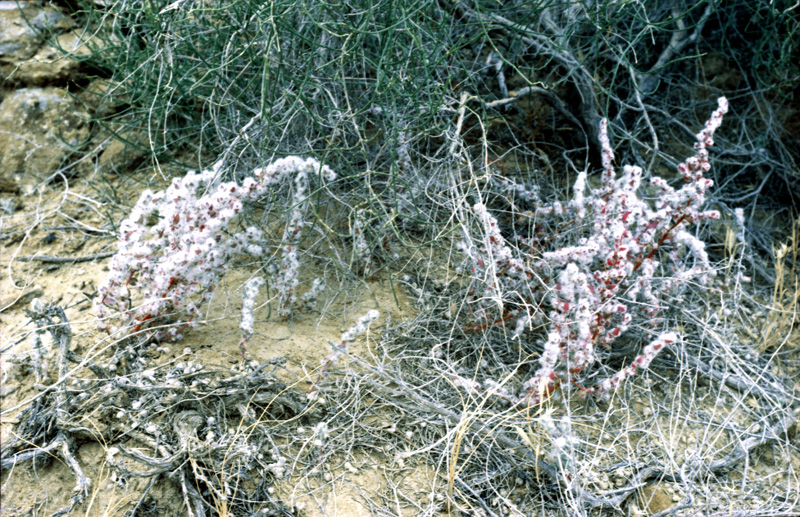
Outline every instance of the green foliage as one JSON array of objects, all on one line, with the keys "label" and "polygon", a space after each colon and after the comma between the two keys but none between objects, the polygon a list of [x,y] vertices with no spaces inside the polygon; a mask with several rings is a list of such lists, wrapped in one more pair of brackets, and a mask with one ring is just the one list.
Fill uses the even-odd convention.
[{"label": "green foliage", "polygon": [[[527,182],[541,170],[554,176],[545,194],[556,194],[572,182],[564,171],[599,169],[598,121],[608,116],[613,143],[621,161],[650,169],[657,163],[672,167],[687,150],[659,144],[657,133],[670,142],[686,142],[688,128],[701,124],[711,99],[727,94],[735,106],[729,133],[763,136],[728,146],[728,170],[754,170],[753,155],[774,171],[769,188],[781,193],[797,173],[789,158],[799,159],[790,132],[781,127],[792,85],[797,81],[798,11],[785,2],[730,0],[660,2],[607,0],[597,3],[545,0],[446,2],[431,0],[278,0],[270,2],[251,0],[111,0],[101,3],[85,0],[82,14],[101,42],[88,61],[119,85],[108,94],[124,104],[113,130],[124,140],[128,134],[147,134],[149,149],[161,161],[197,156],[204,167],[221,156],[236,157],[225,165],[237,180],[278,157],[290,155],[313,156],[336,170],[352,213],[360,209],[385,230],[401,218],[414,223],[404,227],[437,232],[453,212],[452,202],[439,195],[453,184],[446,174],[464,175],[466,163],[483,170],[496,158],[510,155]],[[758,198],[761,179],[742,173],[741,177],[716,177],[720,199],[739,199],[743,192]],[[488,105],[529,86],[541,90],[501,108]],[[485,187],[473,183],[470,195]]]},{"label": "green foliage", "polygon": [[[203,145],[208,153],[217,156],[251,117],[260,113],[262,133],[253,145],[264,154],[314,151],[343,158],[340,163],[351,163],[356,154],[362,163],[374,158],[375,148],[396,136],[395,128],[411,131],[442,131],[440,111],[446,91],[439,85],[453,80],[449,63],[453,53],[467,42],[463,34],[454,36],[449,17],[432,2],[320,2],[276,1],[184,2],[120,0],[111,4],[106,14],[92,7],[92,13],[106,24],[109,49],[95,56],[98,65],[112,72],[123,87],[115,93],[127,99],[138,126],[152,136],[156,153],[171,151],[184,144]],[[369,122],[368,110],[381,109],[388,121]],[[383,131],[379,145],[374,133]],[[458,73],[462,81],[466,71]]]}]

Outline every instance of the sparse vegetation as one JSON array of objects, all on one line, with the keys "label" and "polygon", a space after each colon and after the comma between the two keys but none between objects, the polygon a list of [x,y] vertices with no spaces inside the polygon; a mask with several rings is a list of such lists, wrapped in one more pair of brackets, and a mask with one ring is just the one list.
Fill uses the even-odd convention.
[{"label": "sparse vegetation", "polygon": [[[316,515],[328,512],[344,486],[371,481],[353,497],[373,515],[791,515],[800,504],[800,451],[795,443],[798,416],[797,229],[793,183],[798,181],[797,103],[799,14],[789,2],[510,1],[354,1],[78,0],[70,12],[87,33],[91,52],[74,53],[101,79],[68,86],[92,116],[92,130],[135,148],[141,170],[110,173],[102,159],[108,142],[86,151],[78,167],[52,173],[66,193],[84,180],[85,221],[61,231],[88,234],[96,262],[122,246],[89,292],[112,334],[97,333],[82,300],[66,306],[37,299],[25,312],[31,323],[5,338],[3,375],[26,387],[13,405],[4,397],[2,415],[17,420],[2,444],[3,491],[17,483],[24,468],[38,476],[58,458],[79,482],[63,508],[46,506],[50,514],[91,513],[106,486],[130,489],[106,510],[111,515]],[[30,272],[42,267],[28,238],[63,213],[61,204],[30,223],[9,214],[2,226],[21,235],[4,243]],[[80,443],[102,444],[102,468],[90,472],[77,450]],[[378,284],[390,294],[371,305],[355,300]],[[300,337],[313,343],[312,352],[292,357]],[[280,334],[279,353],[264,350]]]}]

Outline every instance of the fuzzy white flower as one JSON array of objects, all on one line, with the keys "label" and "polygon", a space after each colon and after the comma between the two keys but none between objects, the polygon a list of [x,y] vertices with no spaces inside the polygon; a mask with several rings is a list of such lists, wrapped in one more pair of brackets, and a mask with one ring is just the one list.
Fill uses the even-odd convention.
[{"label": "fuzzy white flower", "polygon": [[247,281],[244,286],[242,301],[242,312],[240,325],[240,329],[248,336],[253,333],[253,328],[254,318],[253,311],[255,304],[255,297],[258,295],[259,289],[264,283],[263,277],[254,277]]},{"label": "fuzzy white flower", "polygon": [[[467,258],[471,275],[483,288],[474,287],[468,301],[474,329],[511,320],[516,323],[512,338],[520,338],[527,327],[531,326],[530,307],[539,307],[549,323],[537,371],[524,384],[521,399],[537,405],[556,386],[577,384],[597,358],[595,352],[599,345],[608,348],[632,327],[635,316],[643,323],[655,323],[659,311],[685,282],[694,279],[704,282],[714,275],[704,243],[687,231],[689,226],[703,220],[719,218],[719,211],[703,210],[706,192],[714,183],[703,176],[710,168],[706,147],[713,144],[713,135],[728,108],[727,100],[719,98],[718,106],[701,132],[696,135],[695,154],[677,166],[686,181],[678,190],[661,178],[653,177],[649,182],[660,194],[651,203],[639,196],[643,171],[639,166],[623,166],[618,177],[613,164],[614,156],[605,119],[600,123],[599,140],[601,145],[602,171],[599,188],[589,189],[585,173],[578,174],[570,203],[536,203],[537,226],[572,230],[577,236],[566,246],[561,235],[517,239],[533,254],[508,246],[494,218],[483,204],[475,204],[472,210],[482,228],[484,239],[476,246],[468,234],[458,248]],[[678,339],[674,334],[667,333],[645,347],[632,365],[594,388],[581,388],[588,392],[601,393],[611,390],[638,369],[646,368],[657,352]],[[557,236],[561,242],[548,250],[548,244]],[[508,181],[500,185],[508,192]]]},{"label": "fuzzy white flower", "polygon": [[[251,227],[244,232],[228,236],[226,231],[247,202],[263,198],[271,187],[294,174],[295,192],[290,222],[284,237],[284,270],[277,281],[282,313],[290,312],[295,300],[293,291],[297,284],[297,245],[304,222],[309,175],[333,181],[335,173],[315,160],[291,156],[278,160],[263,169],[255,169],[253,178],[246,179],[241,187],[232,182],[218,182],[223,162],[217,162],[211,169],[197,173],[190,171],[184,178],[176,178],[165,191],[154,193],[148,190],[142,193],[131,213],[120,225],[118,251],[111,260],[109,274],[98,290],[98,296],[94,302],[100,327],[106,330],[116,329],[135,332],[161,327],[148,333],[148,338],[158,340],[174,338],[200,314],[198,307],[208,300],[225,271],[232,255],[244,251],[254,255],[263,254],[264,238],[258,229]],[[142,303],[133,304],[131,290],[141,292]],[[119,323],[108,325],[109,309]],[[165,323],[173,325],[164,330]]]}]

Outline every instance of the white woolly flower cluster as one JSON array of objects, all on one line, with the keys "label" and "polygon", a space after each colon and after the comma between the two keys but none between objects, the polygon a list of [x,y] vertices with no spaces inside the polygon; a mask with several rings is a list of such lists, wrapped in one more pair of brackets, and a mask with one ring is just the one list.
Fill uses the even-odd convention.
[{"label": "white woolly flower cluster", "polygon": [[[561,384],[574,385],[589,393],[607,393],[638,369],[645,369],[661,349],[678,339],[674,333],[664,334],[648,345],[630,366],[594,387],[581,387],[582,374],[597,360],[597,346],[608,348],[629,329],[635,316],[642,323],[653,322],[665,299],[687,280],[695,279],[704,284],[714,275],[703,243],[686,230],[690,225],[702,220],[719,218],[719,211],[702,211],[706,192],[714,183],[702,175],[710,169],[706,147],[713,144],[713,136],[728,108],[727,99],[719,98],[717,108],[696,138],[695,154],[677,167],[686,182],[677,191],[660,177],[651,177],[650,182],[659,194],[653,206],[638,196],[643,171],[637,166],[625,166],[618,178],[612,164],[614,156],[605,119],[601,122],[599,134],[603,169],[600,188],[588,190],[585,173],[579,174],[570,203],[538,204],[533,215],[541,222],[558,216],[578,234],[572,245],[545,252],[547,240],[525,243],[539,248],[540,258],[534,259],[535,254],[523,255],[509,247],[497,228],[497,222],[482,204],[473,206],[473,212],[484,228],[485,242],[478,247],[463,243],[459,246],[472,265],[471,273],[486,287],[483,296],[470,299],[473,317],[485,325],[504,322],[512,318],[516,321],[514,337],[519,337],[531,326],[549,325],[538,370],[524,385],[519,400],[535,404]],[[517,300],[511,308],[487,299],[502,299],[502,291],[513,292]],[[525,290],[521,284],[535,276],[544,286]],[[526,307],[542,307],[542,300],[551,310],[529,315]],[[491,309],[495,305],[500,306],[500,315],[495,320]]]},{"label": "white woolly flower cluster", "polygon": [[278,312],[283,318],[290,316],[297,301],[296,290],[299,283],[298,274],[299,269],[298,250],[298,245],[302,236],[302,230],[305,224],[304,216],[308,202],[306,194],[308,187],[308,175],[299,173],[295,178],[295,186],[291,214],[282,239],[282,269],[276,280],[276,289],[278,293]]},{"label": "white woolly flower cluster", "polygon": [[310,311],[316,303],[317,300],[326,287],[324,281],[320,278],[315,278],[312,283],[311,288],[303,295],[302,300],[302,306],[305,310]]},{"label": "white woolly flower cluster", "polygon": [[264,279],[260,277],[255,277],[248,280],[245,284],[243,289],[242,304],[242,311],[241,315],[240,328],[245,334],[246,338],[250,336],[253,332],[254,316],[253,312],[255,304],[255,298],[258,294],[260,288],[264,283]]},{"label": "white woolly flower cluster", "polygon": [[[278,284],[283,309],[295,299],[291,297],[297,277],[296,244],[306,200],[305,192],[310,174],[331,182],[336,177],[335,173],[315,160],[291,156],[277,160],[266,168],[258,168],[238,186],[235,182],[222,182],[213,188],[222,166],[220,161],[209,170],[198,173],[191,171],[183,178],[175,179],[166,190],[154,193],[149,190],[144,191],[130,214],[120,225],[118,251],[111,260],[109,272],[94,301],[99,327],[103,330],[148,331],[147,337],[157,341],[179,338],[183,329],[197,324],[202,304],[209,300],[232,255],[242,253],[258,256],[264,253],[264,239],[261,231],[253,226],[232,236],[225,233],[245,204],[263,198],[270,189],[288,177],[294,176],[296,185],[293,212],[285,237],[283,269]],[[135,307],[131,290],[140,291],[142,296]],[[108,321],[109,316],[115,316],[119,321],[113,324]]]},{"label": "white woolly flower cluster", "polygon": [[371,323],[378,319],[379,315],[379,311],[375,310],[371,310],[359,319],[356,324],[349,328],[346,332],[341,335],[339,343],[334,343],[330,342],[332,353],[322,360],[323,367],[323,371],[336,362],[341,355],[347,353],[349,348],[349,344],[353,342],[360,335],[367,331]]},{"label": "white woolly flower cluster", "polygon": [[377,320],[380,314],[378,310],[370,310],[367,314],[361,317],[355,324],[342,334],[338,343],[329,342],[332,352],[321,361],[322,365],[319,371],[320,375],[318,380],[308,393],[308,398],[312,400],[316,399],[318,395],[318,383],[326,377],[328,369],[337,362],[340,357],[348,352],[349,346],[358,336],[366,332],[369,328],[370,324]]},{"label": "white woolly flower cluster", "polygon": [[371,310],[359,319],[356,324],[349,328],[346,332],[342,334],[340,340],[341,346],[346,346],[355,340],[357,336],[367,331],[369,325],[379,317],[379,311],[375,310]]}]

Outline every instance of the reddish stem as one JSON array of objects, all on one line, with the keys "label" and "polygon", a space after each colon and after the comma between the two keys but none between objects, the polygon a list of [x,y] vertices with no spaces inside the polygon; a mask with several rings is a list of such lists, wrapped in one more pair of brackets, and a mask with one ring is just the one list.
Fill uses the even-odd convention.
[{"label": "reddish stem", "polygon": [[669,236],[672,230],[673,230],[681,223],[685,220],[687,214],[683,214],[664,234],[658,242],[648,254],[646,257],[638,261],[635,265],[632,271],[633,272],[637,271],[644,261],[651,258],[659,248]]}]

